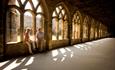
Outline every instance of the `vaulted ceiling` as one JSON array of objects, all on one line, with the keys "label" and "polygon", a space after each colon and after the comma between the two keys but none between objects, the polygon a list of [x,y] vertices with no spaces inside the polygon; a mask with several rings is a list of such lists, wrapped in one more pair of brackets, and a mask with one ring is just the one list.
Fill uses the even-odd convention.
[{"label": "vaulted ceiling", "polygon": [[109,25],[115,25],[114,23],[115,21],[114,6],[114,2],[111,0],[64,0],[66,1],[70,4],[75,7],[77,7],[81,10],[85,12],[83,13],[85,13],[103,22],[104,24]]}]

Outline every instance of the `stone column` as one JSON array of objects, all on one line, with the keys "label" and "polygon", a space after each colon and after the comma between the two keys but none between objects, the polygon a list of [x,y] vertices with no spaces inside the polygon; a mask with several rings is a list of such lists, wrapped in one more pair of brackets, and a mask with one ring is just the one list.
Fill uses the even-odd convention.
[{"label": "stone column", "polygon": [[71,15],[68,19],[68,33],[69,45],[72,45],[72,19]]},{"label": "stone column", "polygon": [[80,26],[80,42],[82,42],[83,38],[83,23],[84,19],[83,21],[84,18],[82,14],[82,16]]},{"label": "stone column", "polygon": [[36,17],[37,16],[33,15],[32,24],[32,30],[34,37],[36,33]]},{"label": "stone column", "polygon": [[88,41],[90,41],[90,34],[91,30],[90,32],[91,28],[91,21],[89,17],[88,28]]},{"label": "stone column", "polygon": [[21,13],[20,18],[20,31],[21,41],[23,41],[23,36],[24,38],[23,34],[24,36],[24,15],[25,14]]}]

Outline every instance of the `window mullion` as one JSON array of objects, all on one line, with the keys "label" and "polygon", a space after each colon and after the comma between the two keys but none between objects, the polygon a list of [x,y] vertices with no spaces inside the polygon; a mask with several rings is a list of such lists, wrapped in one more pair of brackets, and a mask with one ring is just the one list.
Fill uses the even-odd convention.
[{"label": "window mullion", "polygon": [[64,35],[65,28],[64,30],[65,22],[63,18],[62,20],[62,27],[63,25],[62,30],[63,33],[62,34],[62,39],[64,39],[64,37],[65,33]]},{"label": "window mullion", "polygon": [[74,23],[73,22],[74,32],[74,40],[75,38],[75,27],[76,29],[75,24],[75,20],[73,21]]},{"label": "window mullion", "polygon": [[57,18],[57,25],[56,23],[57,29],[56,28],[57,32],[56,37],[58,41],[59,39],[59,18]]}]

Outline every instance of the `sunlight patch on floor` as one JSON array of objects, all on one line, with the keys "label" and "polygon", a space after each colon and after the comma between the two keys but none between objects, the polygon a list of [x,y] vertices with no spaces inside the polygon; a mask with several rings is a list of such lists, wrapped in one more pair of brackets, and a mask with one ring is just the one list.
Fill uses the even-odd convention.
[{"label": "sunlight patch on floor", "polygon": [[75,47],[79,49],[81,48],[81,47],[77,45],[72,45]]},{"label": "sunlight patch on floor", "polygon": [[27,69],[20,69],[23,70],[29,70]]},{"label": "sunlight patch on floor", "polygon": [[35,57],[31,57],[27,63],[24,65],[27,66],[33,63]]},{"label": "sunlight patch on floor", "polygon": [[53,58],[54,61],[57,61],[58,58]]},{"label": "sunlight patch on floor", "polygon": [[60,50],[63,55],[66,51],[64,48],[60,48],[62,49],[58,49]]},{"label": "sunlight patch on floor", "polygon": [[16,63],[18,59],[17,59],[14,61],[9,65],[5,68],[2,70],[11,70],[17,67],[22,63],[23,63],[23,61],[27,58],[23,58],[20,63]]},{"label": "sunlight patch on floor", "polygon": [[53,50],[52,53],[52,57],[54,57],[58,55],[58,51],[57,50]]},{"label": "sunlight patch on floor", "polygon": [[0,64],[0,68],[1,67],[10,61],[4,61],[6,62],[1,62]]}]

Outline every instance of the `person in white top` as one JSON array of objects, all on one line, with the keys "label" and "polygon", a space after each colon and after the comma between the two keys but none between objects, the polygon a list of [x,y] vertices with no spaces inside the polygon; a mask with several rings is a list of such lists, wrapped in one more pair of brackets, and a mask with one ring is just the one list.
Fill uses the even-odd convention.
[{"label": "person in white top", "polygon": [[37,45],[38,44],[37,46],[41,49],[38,50],[42,51],[43,49],[44,37],[44,32],[42,32],[42,28],[39,28],[37,34],[36,35],[38,43],[37,41]]}]

